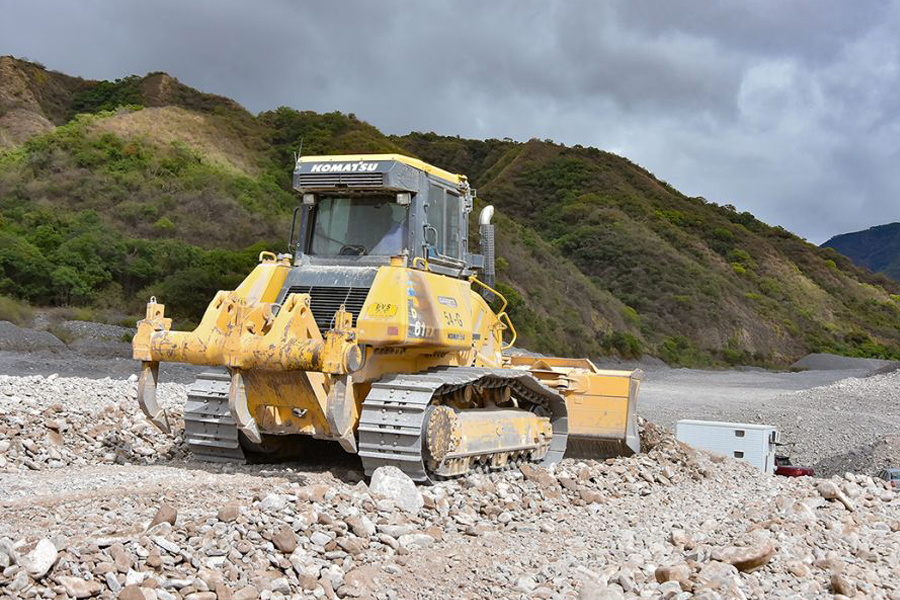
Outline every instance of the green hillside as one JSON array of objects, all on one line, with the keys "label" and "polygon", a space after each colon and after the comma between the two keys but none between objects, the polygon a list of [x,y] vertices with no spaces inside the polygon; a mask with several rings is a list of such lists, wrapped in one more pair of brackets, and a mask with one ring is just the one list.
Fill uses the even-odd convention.
[{"label": "green hillside", "polygon": [[833,250],[822,249],[727,206],[685,196],[628,160],[599,150],[537,141],[471,140],[420,133],[388,137],[351,114],[301,112],[285,107],[253,116],[231,100],[198,92],[161,73],[109,82],[87,81],[48,71],[35,64],[0,57],[0,293],[36,304],[106,307],[138,315],[149,294],[156,294],[183,320],[196,320],[216,289],[232,287],[250,269],[260,249],[284,250],[290,212],[297,201],[289,186],[293,155],[302,138],[304,153],[400,151],[468,175],[478,189],[480,201],[497,206],[499,283],[510,302],[522,345],[536,351],[591,356],[614,353],[626,358],[650,352],[676,364],[753,363],[782,366],[810,351],[834,351],[869,356],[900,357],[899,283],[858,268]]},{"label": "green hillside", "polygon": [[895,280],[900,282],[900,223],[895,222],[888,224],[872,227],[866,230],[843,234],[832,237],[821,246],[832,248],[851,259],[855,264],[883,274]]}]

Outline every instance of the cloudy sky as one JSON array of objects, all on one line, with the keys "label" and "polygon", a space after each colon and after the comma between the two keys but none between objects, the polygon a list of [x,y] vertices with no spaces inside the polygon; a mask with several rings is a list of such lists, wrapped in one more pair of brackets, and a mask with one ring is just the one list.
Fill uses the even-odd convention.
[{"label": "cloudy sky", "polygon": [[900,2],[803,0],[569,1],[484,0],[444,1],[157,0],[153,2],[81,0],[0,0],[0,53],[37,59],[51,68],[84,77],[109,79],[161,69],[200,89],[233,97],[255,113],[282,105],[303,109],[352,112],[391,134],[416,130],[468,137],[550,138],[568,144],[592,145],[627,156],[686,193],[737,206],[819,243],[834,234],[900,219]]}]

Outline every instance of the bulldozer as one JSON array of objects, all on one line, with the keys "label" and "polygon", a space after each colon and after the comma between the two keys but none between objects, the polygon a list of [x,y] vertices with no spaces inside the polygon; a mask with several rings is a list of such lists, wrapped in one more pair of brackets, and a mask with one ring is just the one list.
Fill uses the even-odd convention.
[{"label": "bulldozer", "polygon": [[358,455],[368,477],[380,466],[395,465],[418,483],[511,467],[526,462],[552,465],[566,456],[597,459],[640,451],[635,411],[642,372],[600,370],[590,360],[509,354],[517,337],[504,297],[495,287],[493,207],[485,206],[478,215],[478,253],[470,252],[469,223],[477,196],[465,177],[397,153],[297,157],[292,185],[298,193],[286,253],[261,252],[258,264],[235,290],[217,292],[194,331],[174,331],[163,305],[151,297],[133,340],[133,359],[142,362],[136,397],[143,412],[160,431],[172,432],[169,417],[156,400],[160,361],[219,367],[218,372],[201,374],[189,389],[184,412],[184,439],[197,458],[214,461],[245,460],[250,454],[269,452],[303,436],[337,442],[344,451]]}]

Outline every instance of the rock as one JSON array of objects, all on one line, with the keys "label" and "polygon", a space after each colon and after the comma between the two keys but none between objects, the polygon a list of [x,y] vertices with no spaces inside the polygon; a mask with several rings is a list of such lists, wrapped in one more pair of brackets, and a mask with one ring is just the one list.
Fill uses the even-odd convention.
[{"label": "rock", "polygon": [[401,547],[408,548],[413,548],[417,547],[424,548],[430,547],[434,542],[434,538],[426,534],[418,533],[401,535],[398,541]]},{"label": "rock", "polygon": [[233,502],[223,506],[218,510],[217,515],[218,520],[225,522],[233,522],[240,516],[240,504]]},{"label": "rock", "polygon": [[150,552],[146,559],[146,564],[152,568],[159,568],[162,564],[162,559],[161,555],[157,549],[153,548]]},{"label": "rock", "polygon": [[[304,549],[298,547],[289,558],[291,565],[301,580],[305,577],[312,580],[314,585],[318,580],[321,568],[309,557]],[[306,588],[304,585],[304,589],[313,589],[311,588]]]},{"label": "rock", "polygon": [[604,502],[604,495],[600,492],[596,490],[588,489],[583,489],[578,493],[584,501],[589,504],[594,503],[598,504]]},{"label": "rock", "polygon": [[151,540],[158,546],[164,550],[171,554],[179,554],[181,550],[180,546],[177,544],[160,536],[151,536]]},{"label": "rock", "polygon": [[119,593],[117,597],[120,600],[146,600],[141,588],[137,585],[126,585]]},{"label": "rock", "polygon": [[256,600],[259,595],[258,590],[254,586],[248,585],[241,588],[234,592],[232,596],[233,600]]},{"label": "rock", "polygon": [[690,581],[691,569],[687,564],[682,563],[674,565],[662,566],[658,567],[653,574],[658,583],[677,582],[683,590],[688,591],[691,586]]},{"label": "rock", "polygon": [[291,553],[297,548],[297,537],[293,530],[286,526],[282,526],[277,529],[272,538],[273,543],[277,549],[284,553]]},{"label": "rock", "polygon": [[402,536],[413,532],[416,529],[411,525],[378,525],[377,527],[378,531],[394,538],[398,538]]},{"label": "rock", "polygon": [[714,559],[731,564],[742,572],[750,572],[766,564],[775,555],[775,546],[770,541],[749,546],[743,547],[734,546],[716,550],[712,555]]},{"label": "rock", "polygon": [[536,583],[532,577],[526,576],[522,576],[517,578],[515,582],[514,589],[519,592],[527,594],[533,591],[536,587]]},{"label": "rock", "polygon": [[337,539],[338,546],[347,553],[355,556],[363,551],[365,546],[361,538],[354,538],[342,537]]},{"label": "rock", "polygon": [[58,557],[58,551],[52,542],[48,539],[44,538],[39,541],[34,549],[26,556],[25,561],[26,570],[30,576],[37,580],[43,578],[55,564]]},{"label": "rock", "polygon": [[269,513],[276,513],[281,511],[287,506],[287,501],[285,497],[280,494],[273,493],[266,496],[260,503],[260,510]]},{"label": "rock", "polygon": [[851,500],[842,492],[834,482],[828,480],[817,483],[816,488],[820,495],[827,500],[837,500],[842,504],[850,511],[854,511],[855,507]]},{"label": "rock", "polygon": [[[280,577],[275,579],[271,581],[268,587],[269,590],[274,593],[279,593],[283,595],[287,595],[291,594],[291,588],[288,579],[284,577]],[[215,594],[213,594],[213,598],[210,600],[215,600]]]},{"label": "rock", "polygon": [[799,579],[804,580],[811,576],[811,571],[807,565],[799,561],[794,560],[787,563],[786,566],[789,572]]},{"label": "rock", "polygon": [[312,544],[323,547],[327,544],[332,541],[332,538],[326,534],[316,531],[310,536],[310,540]]},{"label": "rock", "polygon": [[549,489],[557,486],[557,479],[545,468],[526,463],[521,465],[520,466],[520,470],[527,480],[534,482],[544,489]]},{"label": "rock", "polygon": [[835,594],[840,594],[849,598],[855,597],[858,588],[854,582],[840,573],[833,573],[830,578],[830,582],[832,590]]},{"label": "rock", "polygon": [[625,596],[616,586],[609,587],[590,580],[585,580],[582,584],[578,592],[577,600],[624,600]]},{"label": "rock", "polygon": [[323,484],[313,484],[305,487],[300,493],[300,497],[313,502],[320,503],[324,503],[326,495],[330,490],[330,486]]},{"label": "rock", "polygon": [[418,514],[424,504],[424,500],[412,479],[395,466],[384,466],[376,469],[373,473],[369,487],[372,493],[381,495],[394,501],[397,507],[411,514]]},{"label": "rock", "polygon": [[60,576],[56,578],[63,587],[69,596],[80,599],[90,597],[99,594],[102,588],[101,584],[96,581],[87,581],[81,578],[66,576]]},{"label": "rock", "polygon": [[119,592],[122,588],[122,586],[113,572],[107,572],[104,577],[107,587],[115,594]]},{"label": "rock", "polygon": [[702,566],[697,576],[701,580],[705,582],[730,581],[738,575],[738,571],[736,567],[730,564],[718,561],[710,561]]},{"label": "rock", "polygon": [[175,525],[177,517],[177,509],[171,505],[163,504],[159,509],[151,521],[148,530],[161,523],[167,523],[173,526]]},{"label": "rock", "polygon": [[121,573],[127,573],[131,568],[133,564],[133,558],[125,551],[124,546],[120,543],[116,543],[109,548],[109,552],[113,559],[116,570]]},{"label": "rock", "polygon": [[347,524],[356,536],[363,538],[368,538],[376,534],[376,528],[373,522],[363,514],[360,515],[349,517],[345,520]]}]

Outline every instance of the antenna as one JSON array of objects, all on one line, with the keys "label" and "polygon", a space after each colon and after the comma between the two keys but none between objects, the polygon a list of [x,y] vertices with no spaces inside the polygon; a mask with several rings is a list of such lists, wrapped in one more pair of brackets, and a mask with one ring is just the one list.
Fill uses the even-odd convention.
[{"label": "antenna", "polygon": [[296,163],[302,155],[303,143],[303,137],[301,137],[299,145],[298,151],[294,153],[294,162]]}]

